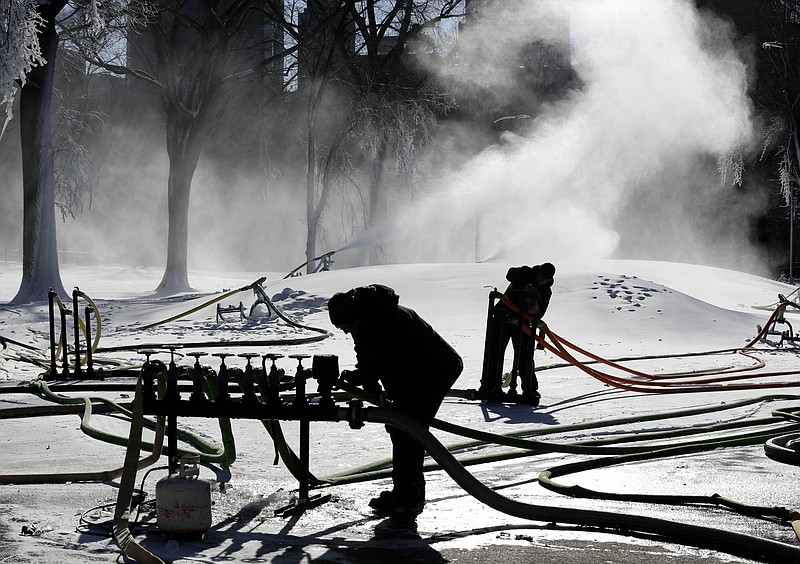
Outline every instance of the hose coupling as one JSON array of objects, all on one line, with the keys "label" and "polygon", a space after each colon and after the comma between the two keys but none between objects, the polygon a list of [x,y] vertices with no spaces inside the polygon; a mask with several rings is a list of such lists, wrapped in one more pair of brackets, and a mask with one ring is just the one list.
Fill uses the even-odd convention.
[{"label": "hose coupling", "polygon": [[351,429],[361,429],[364,425],[364,414],[363,401],[359,399],[353,399],[348,403],[347,420]]}]

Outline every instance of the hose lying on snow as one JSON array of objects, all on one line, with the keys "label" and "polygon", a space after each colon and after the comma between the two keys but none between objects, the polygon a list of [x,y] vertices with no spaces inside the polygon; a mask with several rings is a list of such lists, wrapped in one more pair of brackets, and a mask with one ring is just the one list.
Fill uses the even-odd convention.
[{"label": "hose lying on snow", "polygon": [[533,505],[520,502],[502,496],[481,482],[466,470],[430,432],[410,417],[397,412],[380,408],[365,408],[363,421],[386,424],[396,427],[414,437],[454,480],[460,486],[479,501],[503,513],[520,518],[548,522],[556,521],[578,525],[613,528],[655,534],[682,544],[711,549],[763,562],[800,562],[800,548],[785,544],[744,534],[701,526],[681,523],[656,518],[619,513]]},{"label": "hose lying on snow", "polygon": [[113,520],[113,537],[126,556],[142,564],[164,564],[164,562],[139,544],[132,535],[129,526],[129,520],[137,470],[136,460],[141,447],[142,424],[143,418],[143,405],[142,382],[141,377],[137,383],[136,393],[133,405],[133,416],[129,436],[129,441],[120,481],[118,495]]},{"label": "hose lying on snow", "polygon": [[[515,517],[542,522],[559,522],[585,526],[609,528],[657,535],[666,541],[715,550],[767,563],[800,562],[800,548],[783,543],[751,536],[746,534],[675,522],[657,518],[612,512],[543,506],[524,503],[504,497],[482,483],[465,469],[446,448],[425,428],[411,418],[401,413],[381,408],[357,408],[352,404],[349,408],[340,408],[335,420],[347,420],[353,425],[366,421],[394,426],[415,438],[460,487],[481,502],[498,511]],[[140,449],[142,412],[141,385],[139,381],[134,402],[134,414],[125,466],[121,481],[114,521],[114,538],[127,556],[141,562],[159,564],[164,562],[137,543],[130,532],[128,521],[137,453]]]},{"label": "hose lying on snow", "polygon": [[[75,472],[68,473],[62,472],[9,475],[0,475],[0,484],[50,484],[76,482],[90,482],[111,481],[122,476],[125,470],[124,466],[107,470]],[[152,451],[150,455],[137,461],[133,462],[135,470],[139,470],[155,464],[161,456],[166,423],[164,417],[157,417],[155,431],[155,439],[152,444]],[[111,436],[91,428],[88,422],[93,408],[92,399],[84,397],[78,398],[61,397],[62,401],[83,405],[83,416],[81,422],[81,430],[94,438],[102,438]],[[47,386],[42,380],[37,383],[41,391],[51,396],[51,400],[57,396],[49,393]],[[163,394],[165,387],[165,376],[163,372],[159,376],[158,383],[160,392]],[[95,400],[106,401],[108,405],[113,405],[112,401],[102,398],[94,398]],[[115,405],[116,411],[125,410],[121,406]],[[141,448],[135,451],[137,456]]]}]

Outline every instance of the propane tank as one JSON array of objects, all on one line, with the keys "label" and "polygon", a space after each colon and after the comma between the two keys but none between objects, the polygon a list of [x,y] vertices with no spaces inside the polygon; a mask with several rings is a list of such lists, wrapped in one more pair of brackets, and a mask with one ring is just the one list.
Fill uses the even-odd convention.
[{"label": "propane tank", "polygon": [[199,478],[199,470],[197,466],[200,457],[194,455],[181,456],[179,473],[170,475],[159,480],[156,487],[157,525],[171,538],[194,539],[202,538],[203,534],[210,528],[212,522],[211,507],[211,481]]}]

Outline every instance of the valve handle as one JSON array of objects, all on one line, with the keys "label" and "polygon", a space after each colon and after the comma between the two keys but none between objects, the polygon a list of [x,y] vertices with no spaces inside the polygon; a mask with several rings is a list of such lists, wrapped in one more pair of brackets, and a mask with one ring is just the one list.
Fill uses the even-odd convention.
[{"label": "valve handle", "polygon": [[146,357],[146,361],[149,362],[150,358],[151,355],[158,354],[160,351],[153,349],[140,349],[142,350],[137,350],[137,354],[140,354],[145,356]]}]

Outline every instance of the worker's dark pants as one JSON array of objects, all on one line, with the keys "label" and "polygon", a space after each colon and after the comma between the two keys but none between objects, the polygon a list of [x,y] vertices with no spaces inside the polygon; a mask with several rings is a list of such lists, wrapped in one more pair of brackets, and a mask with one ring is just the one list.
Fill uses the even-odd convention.
[{"label": "worker's dark pants", "polygon": [[514,323],[510,313],[506,313],[501,310],[492,315],[488,321],[490,325],[488,333],[487,357],[484,362],[484,371],[481,382],[481,391],[491,394],[499,394],[501,390],[503,366],[504,359],[509,340],[511,340],[515,352],[512,373],[517,375],[520,381],[522,394],[527,397],[538,396],[538,382],[535,372],[534,353],[536,342],[532,335],[528,335],[521,331],[519,325]]},{"label": "worker's dark pants", "polygon": [[[425,494],[425,483],[423,471],[425,449],[412,437],[396,428],[387,425],[393,448],[393,467],[392,472],[393,490],[411,503],[418,500],[424,500]],[[418,390],[416,395],[393,399],[393,408],[398,411],[409,416],[428,429],[434,418],[447,392],[458,377],[457,373],[448,385],[439,389]]]},{"label": "worker's dark pants", "polygon": [[[406,500],[410,503],[425,499],[425,483],[423,469],[425,451],[413,438],[396,428],[388,427],[393,449],[393,466],[392,473],[393,489],[400,499]],[[424,426],[428,428],[429,424]]]}]

